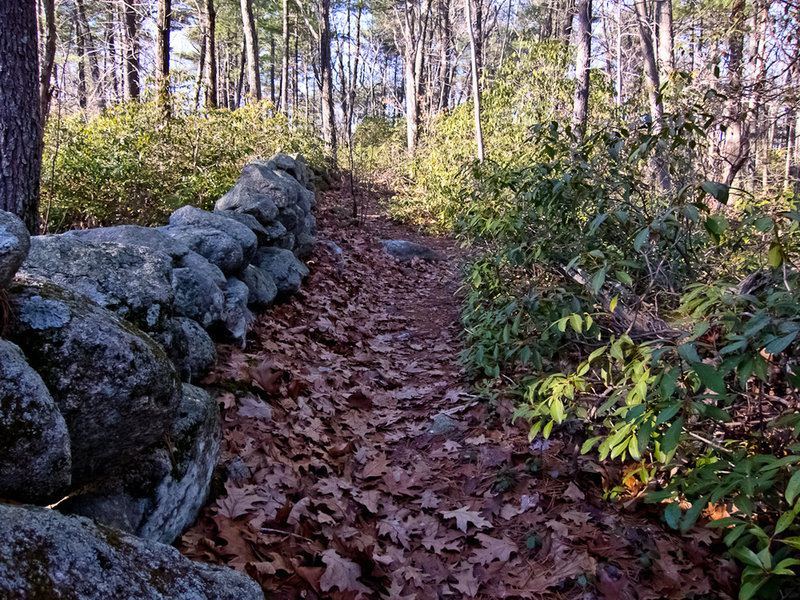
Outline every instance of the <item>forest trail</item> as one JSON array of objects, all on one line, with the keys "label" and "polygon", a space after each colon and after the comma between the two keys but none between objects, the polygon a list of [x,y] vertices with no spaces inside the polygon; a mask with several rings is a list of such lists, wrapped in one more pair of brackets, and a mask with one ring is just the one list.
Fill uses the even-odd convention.
[{"label": "forest trail", "polygon": [[[421,236],[379,217],[375,197],[362,198],[365,216],[358,224],[350,218],[350,200],[345,189],[323,193],[318,206],[320,239],[307,283],[298,295],[260,316],[244,350],[222,345],[218,369],[205,382],[221,389],[224,435],[221,465],[228,481],[218,481],[208,507],[178,545],[192,559],[227,564],[250,573],[263,586],[267,598],[380,598],[393,599],[480,598],[681,598],[713,592],[723,598],[735,576],[730,566],[715,558],[711,534],[700,528],[683,537],[665,530],[654,517],[659,512],[634,501],[617,509],[602,500],[602,481],[610,474],[590,457],[577,457],[571,444],[557,440],[528,442],[525,424],[511,425],[510,403],[478,401],[459,364],[458,269],[464,253],[452,241]],[[449,257],[444,261],[403,263],[383,253],[379,239],[417,240]]]}]

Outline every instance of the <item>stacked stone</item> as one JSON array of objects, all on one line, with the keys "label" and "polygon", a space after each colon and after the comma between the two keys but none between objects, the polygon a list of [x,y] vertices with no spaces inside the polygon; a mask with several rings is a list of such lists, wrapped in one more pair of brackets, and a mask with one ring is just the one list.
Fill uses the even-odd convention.
[{"label": "stacked stone", "polygon": [[[0,498],[39,504],[58,502],[60,512],[89,517],[99,524],[139,536],[150,544],[171,543],[194,518],[205,500],[218,455],[220,435],[217,402],[190,382],[205,375],[216,360],[214,340],[243,345],[253,320],[250,309],[261,309],[297,291],[308,271],[299,258],[308,255],[315,240],[314,194],[303,158],[279,154],[268,161],[248,164],[232,190],[217,202],[214,213],[187,206],[175,211],[165,227],[119,226],[30,238],[20,219],[0,211],[0,328],[5,339],[0,339]],[[36,529],[82,531],[88,548],[96,531],[84,523],[63,523],[45,511],[29,511],[14,518],[30,527],[30,544],[38,545]],[[16,584],[13,560],[0,557],[0,596]],[[262,597],[256,587],[239,581],[236,598]],[[215,581],[214,571],[205,570],[200,578]],[[231,574],[215,577],[229,587]],[[136,543],[125,546],[143,552]]]}]

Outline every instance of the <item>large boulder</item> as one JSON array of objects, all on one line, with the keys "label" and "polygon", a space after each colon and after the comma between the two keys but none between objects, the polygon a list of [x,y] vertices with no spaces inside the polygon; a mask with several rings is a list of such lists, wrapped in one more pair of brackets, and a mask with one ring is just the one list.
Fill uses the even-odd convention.
[{"label": "large boulder", "polygon": [[280,197],[280,190],[271,191],[267,193],[259,191],[241,180],[215,203],[215,211],[232,211],[251,215],[264,225],[268,225],[277,217],[278,209],[275,203],[275,199]]},{"label": "large boulder", "polygon": [[58,505],[60,511],[89,517],[98,522],[139,536],[146,539],[170,544],[195,519],[207,496],[212,474],[219,455],[220,435],[219,412],[216,400],[199,388],[184,383],[180,412],[169,433],[168,442],[160,442],[114,473],[86,487]]},{"label": "large boulder", "polygon": [[279,294],[284,296],[298,291],[304,278],[309,274],[308,268],[289,250],[271,247],[265,247],[258,250],[253,260],[253,264],[267,273],[275,282]]},{"label": "large boulder", "polygon": [[170,327],[166,331],[152,336],[165,350],[167,355],[175,365],[180,375],[182,381],[190,382],[199,380],[212,369],[216,362],[216,350],[213,341],[209,334],[200,324],[193,320],[185,317],[177,317],[172,320]]},{"label": "large boulder", "polygon": [[41,378],[27,363],[21,350],[10,342],[0,339],[0,497],[26,502],[48,502],[63,496],[71,481],[71,458],[69,437],[65,421]]},{"label": "large boulder", "polygon": [[241,212],[237,212],[230,210],[215,210],[215,214],[238,222],[246,227],[255,234],[257,241],[257,246],[269,245],[269,243],[273,237],[265,226],[260,223],[253,215]]},{"label": "large boulder", "polygon": [[195,252],[191,252],[181,259],[180,265],[172,270],[172,285],[174,293],[174,311],[176,315],[186,317],[195,320],[204,328],[208,328],[222,319],[225,303],[225,297],[226,279],[220,268]]},{"label": "large boulder", "polygon": [[269,306],[274,302],[278,292],[277,287],[271,276],[259,268],[253,265],[248,265],[241,275],[241,279],[248,288],[248,298],[247,302],[248,306],[257,309],[263,309]]},{"label": "large boulder", "polygon": [[80,485],[118,464],[122,463],[164,437],[176,415],[181,396],[178,376],[172,363],[158,344],[140,330],[87,298],[68,291],[44,279],[18,276],[9,288],[9,298],[14,318],[10,324],[9,338],[22,348],[30,364],[42,377],[66,422],[70,434],[73,485]]},{"label": "large boulder", "polygon": [[217,229],[238,241],[242,248],[245,264],[250,261],[257,247],[257,237],[253,230],[236,220],[228,217],[223,213],[211,213],[193,206],[187,205],[175,211],[170,217],[169,221],[171,226],[184,226]]},{"label": "large boulder", "polygon": [[262,224],[266,225],[274,221],[279,210],[293,204],[297,203],[300,193],[311,194],[296,179],[284,171],[278,169],[273,161],[254,161],[244,167],[240,177],[232,189],[216,202],[215,209],[220,210],[230,210],[250,214],[257,218]]},{"label": "large boulder", "polygon": [[30,235],[21,219],[11,213],[0,210],[0,289],[6,287],[24,261],[28,253],[30,245]]},{"label": "large boulder", "polygon": [[174,264],[189,253],[190,249],[179,241],[168,236],[161,231],[155,228],[132,225],[122,225],[118,226],[68,231],[61,235],[65,237],[77,237],[84,240],[98,242],[112,242],[128,246],[143,247],[168,255],[173,259]]},{"label": "large boulder", "polygon": [[190,225],[169,225],[158,229],[168,236],[180,242],[218,267],[226,275],[234,274],[240,271],[245,264],[244,252],[241,244],[238,240],[222,230],[209,227],[201,227]]},{"label": "large boulder", "polygon": [[49,236],[36,236],[31,239],[31,250],[20,272],[24,274],[43,277],[65,288],[83,295],[147,331],[157,331],[164,328],[172,314],[173,294],[171,283],[172,260],[168,255],[142,246],[123,245],[119,243],[96,241],[78,236],[53,235]]},{"label": "large boulder", "polygon": [[144,540],[95,523],[86,518],[63,515],[56,511],[43,508],[0,505],[0,597],[13,600],[61,598],[79,600],[107,600],[111,598],[123,598],[127,600],[263,600],[263,593],[257,584],[245,575],[223,567],[193,562],[182,556],[174,547]]}]

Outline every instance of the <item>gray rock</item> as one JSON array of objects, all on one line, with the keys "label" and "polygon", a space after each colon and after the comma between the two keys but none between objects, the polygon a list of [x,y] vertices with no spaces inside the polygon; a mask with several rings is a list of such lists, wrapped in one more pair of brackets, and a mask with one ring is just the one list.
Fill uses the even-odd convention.
[{"label": "gray rock", "polygon": [[215,210],[222,210],[238,212],[251,215],[264,225],[268,225],[276,218],[278,210],[274,200],[279,197],[280,190],[275,190],[268,193],[261,192],[249,186],[245,183],[237,182],[232,189],[219,199],[215,204]]},{"label": "gray rock", "polygon": [[316,242],[316,237],[308,233],[303,232],[296,236],[293,252],[299,258],[307,258],[312,254],[314,246]]},{"label": "gray rock", "polygon": [[180,403],[180,386],[175,368],[156,342],[137,328],[83,296],[76,295],[44,279],[18,276],[9,288],[9,299],[15,318],[10,325],[9,338],[23,349],[30,365],[41,375],[66,422],[70,437],[72,460],[72,484],[81,485],[96,475],[121,463],[158,440],[167,432]]},{"label": "gray rock", "polygon": [[63,496],[71,481],[71,458],[69,437],[66,424],[51,395],[41,378],[27,363],[21,350],[10,342],[0,339],[0,497],[26,502],[48,502]]},{"label": "gray rock", "polygon": [[271,247],[258,249],[253,264],[261,269],[271,276],[276,285],[280,295],[285,295],[297,292],[300,288],[302,281],[309,273],[308,268],[289,250]]},{"label": "gray rock", "polygon": [[21,219],[12,213],[0,210],[0,289],[5,288],[14,276],[16,272],[25,260],[30,247],[30,235]]},{"label": "gray rock", "polygon": [[158,228],[168,236],[179,241],[187,246],[192,250],[220,268],[225,275],[238,273],[245,264],[242,246],[237,239],[220,230],[208,227],[186,226],[170,226]]},{"label": "gray rock", "polygon": [[275,246],[279,248],[287,250],[292,251],[294,250],[296,241],[295,234],[291,232],[286,232],[280,239],[276,241]]},{"label": "gray rock", "polygon": [[170,327],[163,333],[153,336],[162,346],[176,367],[182,380],[189,382],[199,380],[212,369],[216,361],[216,349],[210,336],[202,326],[194,320],[184,317],[177,317],[172,320]]},{"label": "gray rock", "polygon": [[455,431],[458,429],[458,422],[448,415],[444,413],[438,413],[432,419],[432,424],[429,433],[433,435],[446,435]]},{"label": "gray rock", "polygon": [[246,284],[249,292],[248,297],[248,306],[258,309],[262,309],[271,305],[274,301],[278,293],[277,287],[275,283],[269,275],[259,268],[252,265],[248,265],[243,272],[241,276],[242,281]]},{"label": "gray rock", "polygon": [[144,540],[94,523],[86,518],[63,515],[56,511],[43,508],[0,505],[0,597],[11,600],[60,598],[78,600],[107,600],[111,598],[130,600],[264,600],[263,593],[257,584],[245,575],[223,567],[193,562],[183,556],[173,547]]},{"label": "gray rock", "polygon": [[194,521],[208,494],[212,473],[218,460],[221,434],[217,401],[202,389],[184,383],[180,412],[169,433],[169,444],[162,442],[142,453],[133,461],[101,480],[91,484],[57,505],[60,511],[89,517],[98,522],[139,536],[148,540],[170,543],[188,526]]},{"label": "gray rock", "polygon": [[257,237],[253,230],[234,219],[229,218],[224,212],[211,213],[195,207],[187,205],[174,212],[170,217],[170,225],[179,226],[189,226],[201,228],[210,228],[222,231],[239,242],[242,248],[245,263],[249,263],[257,247]]},{"label": "gray rock", "polygon": [[260,245],[266,246],[277,245],[288,233],[283,224],[278,221],[276,221],[265,227],[267,234],[266,242]]},{"label": "gray rock", "polygon": [[409,261],[415,258],[427,261],[438,261],[445,260],[445,257],[433,250],[427,247],[417,243],[405,240],[381,240],[384,251],[398,259],[405,261]]},{"label": "gray rock", "polygon": [[225,305],[225,293],[226,283],[225,276],[219,268],[195,252],[191,252],[181,259],[180,266],[173,269],[171,282],[174,293],[174,311],[176,315],[186,317],[195,320],[203,327],[207,329],[217,322],[221,321]]},{"label": "gray rock", "polygon": [[168,255],[144,246],[128,246],[117,243],[94,241],[78,236],[53,235],[49,236],[36,236],[31,239],[31,250],[20,272],[24,274],[43,277],[72,291],[83,295],[147,331],[158,331],[166,327],[172,314],[173,294],[171,283],[172,261]]},{"label": "gray rock", "polygon": [[68,231],[61,235],[67,237],[77,237],[84,240],[99,242],[113,242],[128,246],[148,248],[170,256],[174,261],[178,261],[190,252],[189,248],[181,242],[166,235],[159,229],[134,225],[121,225],[119,226]]},{"label": "gray rock", "polygon": [[225,295],[225,308],[223,312],[223,334],[226,339],[244,348],[246,341],[246,335],[253,321],[252,313],[248,309],[249,289],[245,283],[235,278],[228,278]]},{"label": "gray rock", "polygon": [[269,232],[266,227],[259,222],[253,215],[241,212],[237,212],[230,210],[215,210],[215,213],[227,218],[235,220],[248,228],[256,235],[258,246],[268,245],[271,240]]},{"label": "gray rock", "polygon": [[305,218],[305,214],[299,206],[295,205],[291,205],[279,210],[278,221],[282,223],[287,230],[295,234],[302,230]]}]

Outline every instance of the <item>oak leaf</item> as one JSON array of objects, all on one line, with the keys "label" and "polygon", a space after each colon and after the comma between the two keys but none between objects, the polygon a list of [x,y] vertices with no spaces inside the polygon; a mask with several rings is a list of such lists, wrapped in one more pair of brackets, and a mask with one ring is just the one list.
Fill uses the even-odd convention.
[{"label": "oak leaf", "polygon": [[470,523],[479,529],[486,527],[492,527],[492,523],[481,517],[477,511],[470,511],[468,506],[465,506],[456,510],[448,511],[442,511],[441,513],[445,519],[456,518],[456,524],[458,529],[466,533]]},{"label": "oak leaf", "polygon": [[361,567],[356,563],[340,555],[334,549],[329,549],[322,552],[322,562],[326,565],[326,569],[319,582],[321,590],[325,592],[329,591],[335,587],[342,591],[367,592],[372,591],[357,579],[361,576]]}]

